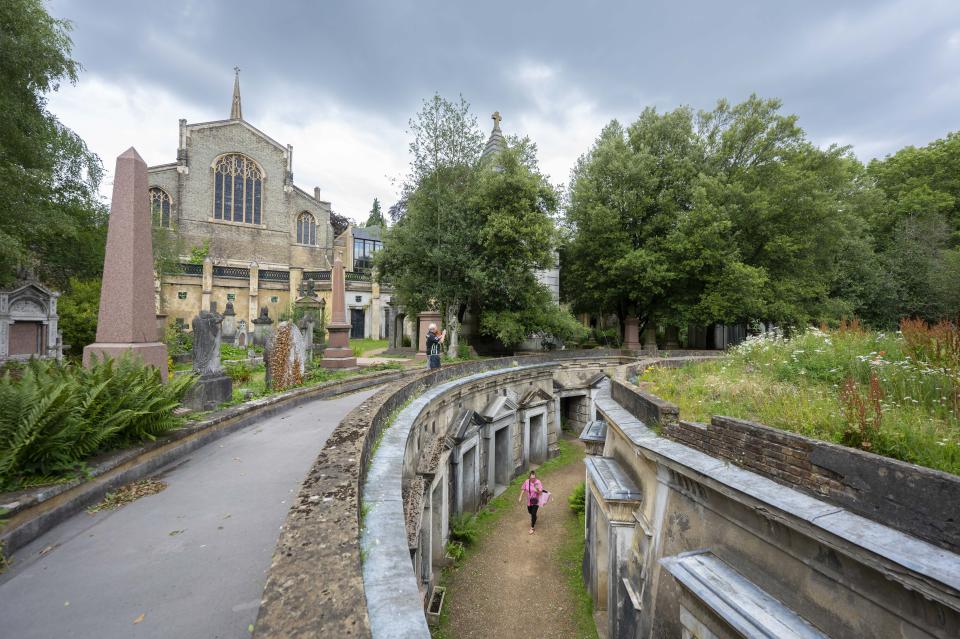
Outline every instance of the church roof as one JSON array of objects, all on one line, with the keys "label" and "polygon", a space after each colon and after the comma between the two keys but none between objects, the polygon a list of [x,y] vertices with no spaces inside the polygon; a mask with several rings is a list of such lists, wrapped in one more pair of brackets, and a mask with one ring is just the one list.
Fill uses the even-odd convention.
[{"label": "church roof", "polygon": [[507,148],[506,140],[502,133],[500,126],[501,117],[499,112],[494,112],[491,117],[494,121],[494,127],[492,131],[481,156],[481,159],[484,160],[491,156],[498,154]]}]

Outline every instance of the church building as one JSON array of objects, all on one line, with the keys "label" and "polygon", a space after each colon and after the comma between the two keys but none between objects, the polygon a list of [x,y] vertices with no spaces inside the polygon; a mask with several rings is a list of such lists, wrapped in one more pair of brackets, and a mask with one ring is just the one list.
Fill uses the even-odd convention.
[{"label": "church building", "polygon": [[[229,301],[233,305],[238,326],[248,332],[264,307],[274,320],[285,318],[307,287],[321,297],[330,298],[330,269],[334,259],[335,233],[330,221],[331,205],[316,186],[310,194],[293,183],[293,146],[278,142],[243,119],[238,69],[229,119],[189,124],[182,118],[179,123],[179,139],[176,162],[148,167],[153,224],[170,230],[169,238],[182,263],[176,273],[157,277],[158,312],[187,325],[196,314],[214,301],[221,312]],[[347,306],[353,337],[386,337],[383,306],[391,297],[371,280],[368,260],[353,260],[352,243],[342,255],[347,271]]]}]

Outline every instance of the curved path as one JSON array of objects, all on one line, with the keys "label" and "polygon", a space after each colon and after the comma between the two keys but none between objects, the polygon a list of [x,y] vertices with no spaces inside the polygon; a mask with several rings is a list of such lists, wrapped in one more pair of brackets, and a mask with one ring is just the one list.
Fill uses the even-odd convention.
[{"label": "curved path", "polygon": [[475,551],[447,580],[449,613],[445,628],[454,639],[590,639],[597,636],[592,625],[585,631],[578,627],[575,596],[571,591],[558,554],[570,535],[581,533],[577,517],[568,506],[568,497],[577,485],[584,480],[583,444],[571,438],[569,442],[578,448],[574,462],[549,471],[541,478],[545,488],[552,492],[552,499],[539,513],[536,534],[529,535],[529,518],[525,505],[517,501],[514,490],[509,508],[482,539]]},{"label": "curved path", "polygon": [[255,622],[262,592],[280,529],[301,482],[330,433],[349,411],[377,392],[379,387],[336,398],[306,403],[214,441],[167,467],[158,476],[169,485],[164,491],[129,504],[119,510],[77,515],[17,552],[11,569],[0,577],[0,636],[22,639],[77,638],[232,638],[249,636],[248,625]]}]

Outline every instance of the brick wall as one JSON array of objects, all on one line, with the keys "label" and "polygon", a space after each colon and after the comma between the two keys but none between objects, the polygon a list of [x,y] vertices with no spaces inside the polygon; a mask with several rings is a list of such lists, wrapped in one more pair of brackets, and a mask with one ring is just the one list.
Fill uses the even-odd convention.
[{"label": "brick wall", "polygon": [[742,467],[779,482],[801,490],[860,515],[880,522],[955,552],[960,551],[960,526],[957,521],[956,504],[960,503],[960,477],[772,428],[758,423],[728,417],[714,416],[709,424],[696,423],[679,420],[663,423],[661,432],[665,436],[718,458],[728,460]]}]

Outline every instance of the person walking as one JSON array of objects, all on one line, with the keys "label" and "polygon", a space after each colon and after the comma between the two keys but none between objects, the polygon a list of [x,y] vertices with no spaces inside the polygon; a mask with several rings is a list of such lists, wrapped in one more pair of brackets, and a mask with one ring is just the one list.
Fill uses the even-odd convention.
[{"label": "person walking", "polygon": [[445,340],[446,332],[444,331],[438,335],[436,324],[430,324],[428,328],[428,333],[426,337],[426,350],[428,361],[428,369],[439,369],[441,365],[441,346]]},{"label": "person walking", "polygon": [[528,534],[534,534],[537,520],[537,516],[539,508],[545,501],[544,497],[548,494],[544,489],[542,484],[536,476],[536,470],[531,470],[526,481],[522,484],[519,500],[521,503],[526,495],[527,510],[531,518],[531,526]]}]

